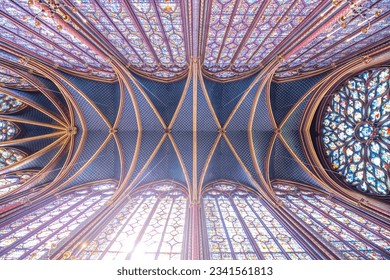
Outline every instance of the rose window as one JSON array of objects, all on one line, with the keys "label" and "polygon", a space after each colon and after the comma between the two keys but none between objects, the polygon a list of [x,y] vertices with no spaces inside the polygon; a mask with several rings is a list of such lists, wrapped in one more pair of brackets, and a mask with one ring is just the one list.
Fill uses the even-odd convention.
[{"label": "rose window", "polygon": [[330,164],[331,169],[339,174],[347,184],[363,192],[376,195],[388,195],[390,188],[389,170],[390,158],[390,119],[389,66],[365,71],[349,79],[335,92],[330,97],[322,122],[322,141],[327,159]]}]

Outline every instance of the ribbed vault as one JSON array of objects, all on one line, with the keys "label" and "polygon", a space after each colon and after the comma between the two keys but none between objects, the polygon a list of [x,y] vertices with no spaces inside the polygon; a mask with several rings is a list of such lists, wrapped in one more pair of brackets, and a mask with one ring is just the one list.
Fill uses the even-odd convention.
[{"label": "ribbed vault", "polygon": [[[368,11],[365,19],[353,14],[345,27],[340,26],[351,9],[349,1],[253,1],[249,0],[171,1],[104,1],[96,0],[80,1],[66,0],[51,17],[42,16],[39,11],[48,9],[38,1],[0,1],[0,97],[9,102],[0,112],[0,121],[19,132],[0,142],[0,149],[14,149],[21,159],[0,168],[0,180],[27,173],[23,182],[16,187],[0,192],[0,218],[6,221],[31,206],[75,190],[82,190],[97,182],[111,185],[109,194],[104,194],[104,190],[92,190],[93,196],[103,195],[107,201],[93,217],[95,225],[100,225],[102,217],[114,217],[118,206],[131,195],[156,182],[170,181],[188,196],[192,221],[199,221],[202,193],[216,182],[229,182],[261,197],[268,208],[288,221],[290,216],[273,185],[278,182],[292,182],[344,200],[381,216],[386,224],[390,211],[388,203],[339,187],[327,176],[312,142],[317,132],[311,130],[311,124],[322,99],[340,79],[365,68],[389,63],[389,1],[362,1]],[[190,258],[201,258],[199,227],[189,243],[195,248]],[[316,244],[315,257],[338,258],[333,252]],[[297,230],[310,236],[311,232],[296,222]]]}]

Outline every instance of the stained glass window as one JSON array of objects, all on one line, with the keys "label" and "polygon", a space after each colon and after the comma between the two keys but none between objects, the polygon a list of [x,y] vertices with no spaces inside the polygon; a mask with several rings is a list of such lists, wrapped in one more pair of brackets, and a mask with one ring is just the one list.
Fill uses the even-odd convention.
[{"label": "stained glass window", "polygon": [[0,121],[0,127],[1,133],[0,138],[0,142],[13,139],[18,135],[20,131],[19,127],[12,122],[1,120]]},{"label": "stained glass window", "polygon": [[272,53],[279,44],[303,21],[310,15],[310,13],[322,2],[317,0],[309,1],[284,1],[270,0],[264,6],[264,1],[248,0],[214,0],[209,2],[207,19],[208,23],[207,29],[207,40],[205,44],[204,67],[207,71],[220,78],[226,78],[240,75],[241,73],[250,71],[260,66],[263,60]]},{"label": "stained glass window", "polygon": [[15,87],[19,89],[26,88],[30,89],[31,85],[19,75],[12,71],[0,65],[0,86],[9,87]]},{"label": "stained glass window", "polygon": [[[306,42],[287,58],[286,62],[277,70],[282,71],[276,74],[277,77],[294,76],[304,72],[308,72],[319,69],[329,67],[333,63],[337,63],[341,60],[356,55],[359,51],[370,48],[385,39],[390,35],[389,21],[388,16],[382,16],[384,11],[388,10],[389,4],[388,0],[380,1],[358,1],[371,8],[364,12],[364,16],[356,18],[348,23],[346,28],[342,28],[337,24],[333,24],[317,33],[310,40]],[[322,17],[323,22],[317,23],[323,26],[327,25],[326,21],[331,21],[334,17]],[[367,28],[365,32],[360,32],[365,25]],[[378,8],[383,13],[376,14]],[[368,17],[370,24],[366,25]],[[338,7],[342,9],[342,4]]]},{"label": "stained glass window", "polygon": [[[78,31],[72,28],[71,24],[67,24],[62,31],[59,31],[56,23],[53,24],[51,17],[42,16],[34,17],[43,10],[38,1],[33,1],[30,6],[28,1],[20,1],[16,2],[0,0],[2,23],[0,27],[0,36],[3,42],[7,42],[11,45],[16,45],[15,48],[20,48],[31,55],[36,57],[51,64],[63,67],[69,70],[73,70],[105,78],[113,78],[115,76],[111,68],[104,59],[91,44],[87,40],[77,33]],[[38,27],[35,22],[39,22]]]},{"label": "stained glass window", "polygon": [[335,202],[327,198],[322,194],[317,194],[311,191],[300,190],[296,187],[290,185],[287,189],[285,185],[278,184],[274,185],[276,194],[284,203],[291,213],[306,224],[327,244],[329,248],[333,248],[341,254],[345,259],[390,259],[390,228],[366,216],[355,209],[349,208],[340,203]]},{"label": "stained glass window", "polygon": [[160,184],[148,188],[141,192],[129,197],[127,202],[101,232],[79,253],[77,257],[83,259],[134,259],[138,260],[157,259],[180,259],[183,249],[183,243],[185,223],[188,219],[188,211],[187,198],[184,192],[180,189],[170,184]]},{"label": "stained glass window", "polygon": [[292,236],[274,216],[268,207],[255,195],[246,191],[240,190],[231,185],[221,184],[208,190],[204,195],[202,199],[202,205],[206,230],[208,249],[210,259],[311,259],[310,255],[306,252],[296,239]]},{"label": "stained glass window", "polygon": [[9,114],[17,112],[25,108],[27,106],[19,100],[5,94],[1,94],[0,92],[0,114]]},{"label": "stained glass window", "polygon": [[20,150],[15,148],[1,147],[0,148],[0,169],[18,162],[27,156],[28,155],[24,152]]},{"label": "stained glass window", "polygon": [[1,197],[19,187],[33,177],[36,172],[37,171],[20,171],[16,172],[8,173],[7,174],[0,176],[0,197]]},{"label": "stained glass window", "polygon": [[67,238],[72,236],[82,224],[87,224],[89,218],[104,205],[114,192],[115,184],[105,184],[70,192],[72,193],[64,194],[54,200],[50,200],[32,211],[29,211],[18,219],[0,224],[0,259],[29,259],[50,258],[50,256],[55,250],[60,242]]},{"label": "stained glass window", "polygon": [[390,161],[390,102],[389,81],[390,68],[384,67],[362,72],[346,81],[341,88],[332,94],[322,122],[322,139],[324,148],[332,169],[342,176],[345,182],[362,192],[379,195],[388,195],[390,191],[389,169]]},{"label": "stained glass window", "polygon": [[145,72],[149,72],[156,77],[165,78],[173,77],[187,69],[186,38],[186,33],[185,5],[183,1],[173,0],[143,1],[136,0],[124,1],[109,1],[101,0],[97,1],[87,0],[82,1],[74,0],[69,1],[84,15],[86,20],[104,37],[122,54],[128,65],[138,70]]}]

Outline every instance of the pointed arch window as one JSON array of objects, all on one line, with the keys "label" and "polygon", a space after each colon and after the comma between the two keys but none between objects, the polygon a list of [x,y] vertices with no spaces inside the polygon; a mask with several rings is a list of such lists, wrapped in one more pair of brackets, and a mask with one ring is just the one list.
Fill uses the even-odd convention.
[{"label": "pointed arch window", "polygon": [[5,175],[0,176],[0,197],[4,197],[3,196],[19,187],[33,177],[37,172],[38,171],[34,171],[24,170],[23,171],[19,171],[5,174]]},{"label": "pointed arch window", "polygon": [[88,219],[101,208],[114,193],[115,184],[103,184],[77,190],[62,194],[59,198],[46,200],[45,203],[40,203],[36,206],[28,209],[17,218],[6,221],[0,224],[0,259],[29,259],[50,258],[51,253],[56,250],[58,245],[68,238],[72,238],[80,225],[87,223]]},{"label": "pointed arch window", "polygon": [[0,127],[1,133],[0,138],[0,142],[10,140],[15,139],[20,132],[20,128],[15,124],[12,122],[1,120],[0,121]]},{"label": "pointed arch window", "polygon": [[27,156],[27,153],[15,148],[6,148],[0,147],[0,169],[13,164],[20,161]]},{"label": "pointed arch window", "polygon": [[248,190],[234,186],[230,184],[218,184],[207,190],[202,197],[202,203],[204,226],[206,230],[208,253],[210,259],[312,259],[310,255],[302,246],[286,229],[278,220],[274,214],[258,196]]},{"label": "pointed arch window", "polygon": [[328,198],[323,194],[316,193],[312,191],[299,189],[298,187],[284,184],[275,184],[274,187],[277,195],[291,212],[295,216],[312,229],[322,239],[332,247],[340,254],[342,258],[353,259],[390,259],[390,229],[389,225],[373,219],[369,216],[355,209],[337,201]]},{"label": "pointed arch window", "polygon": [[0,114],[10,114],[15,113],[26,108],[26,105],[21,101],[20,100],[5,94],[0,93]]},{"label": "pointed arch window", "polygon": [[390,194],[390,176],[389,172],[390,158],[390,67],[383,67],[365,71],[349,79],[335,92],[329,98],[319,131],[322,131],[322,144],[328,164],[348,186],[369,194],[383,196]]},{"label": "pointed arch window", "polygon": [[181,259],[184,249],[184,233],[186,226],[185,222],[188,221],[188,207],[187,196],[184,190],[180,187],[170,183],[164,183],[162,184],[156,184],[146,187],[130,196],[114,217],[104,228],[98,235],[89,242],[87,240],[88,245],[77,254],[77,258],[84,259],[159,259]]},{"label": "pointed arch window", "polygon": [[0,66],[0,86],[16,88],[21,89],[31,89],[31,85],[24,79],[21,76],[7,68],[6,68],[1,65]]}]

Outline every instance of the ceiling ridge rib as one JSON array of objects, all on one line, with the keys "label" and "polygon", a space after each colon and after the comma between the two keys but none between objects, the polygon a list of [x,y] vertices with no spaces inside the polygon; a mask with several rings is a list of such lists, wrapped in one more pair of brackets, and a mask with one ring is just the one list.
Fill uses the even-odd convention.
[{"label": "ceiling ridge rib", "polygon": [[70,87],[71,88],[81,96],[96,112],[101,118],[106,125],[107,125],[108,129],[110,129],[112,128],[111,124],[107,118],[96,105],[81,89],[68,79],[65,77],[62,76],[58,78],[60,78],[65,86],[69,88]]},{"label": "ceiling ridge rib", "polygon": [[[158,152],[165,140],[167,136],[167,134],[163,134],[162,137],[150,156],[144,165],[138,173],[128,185],[124,187],[123,185],[119,187],[113,195],[111,200],[121,200],[127,193],[132,191],[139,179],[143,174]],[[130,178],[126,178],[123,181],[125,184]],[[129,173],[125,176],[129,177]]]},{"label": "ceiling ridge rib", "polygon": [[202,171],[199,182],[198,191],[198,192],[196,195],[197,198],[200,202],[201,194],[203,189],[203,185],[205,177],[209,167],[211,161],[214,155],[220,141],[222,137],[223,133],[221,132],[219,132],[213,144],[212,148],[209,153],[203,168]]},{"label": "ceiling ridge rib", "polygon": [[189,196],[191,199],[193,196],[193,192],[191,187],[191,182],[190,178],[188,174],[188,171],[186,167],[185,163],[178,147],[176,143],[172,134],[170,133],[169,132],[168,136],[170,140],[175,152],[178,159],[187,183],[187,185]]},{"label": "ceiling ridge rib", "polygon": [[192,104],[193,108],[192,113],[193,129],[192,133],[193,149],[192,154],[193,158],[192,163],[192,177],[193,175],[191,188],[193,191],[193,195],[192,199],[196,202],[196,197],[193,196],[198,193],[197,192],[197,187],[198,189],[197,180],[198,179],[197,172],[197,168],[198,164],[197,159],[197,132],[198,134],[197,127],[197,111],[198,103],[197,105],[198,100],[197,96],[198,76],[197,77],[198,71],[198,65],[197,61],[193,61],[193,65],[194,69],[193,74],[193,80],[192,87],[193,85],[192,97],[193,99]]},{"label": "ceiling ridge rib", "polygon": [[[255,149],[253,131],[253,124],[255,115],[260,98],[261,94],[266,94],[270,88],[272,77],[278,64],[270,70],[260,84],[256,92],[251,108],[251,112],[249,118],[248,127],[249,149],[255,172],[260,180],[260,183],[264,186],[266,191],[269,195],[271,199],[275,202],[277,201],[276,195],[275,195],[269,182],[269,174],[269,170],[264,169],[264,176],[261,170]],[[269,98],[265,96],[267,104],[267,108],[269,118],[272,124],[275,132],[276,122],[273,120],[272,122],[273,117]],[[269,146],[273,144],[272,138]],[[263,91],[266,86],[267,90]],[[268,163],[266,159],[265,164]]]},{"label": "ceiling ridge rib", "polygon": [[204,97],[205,98],[209,109],[212,115],[216,125],[219,130],[223,129],[222,128],[216,113],[212,104],[211,103],[210,97],[204,82],[203,76],[202,76],[200,63],[198,61],[198,69],[199,73],[198,74],[200,83]]}]

